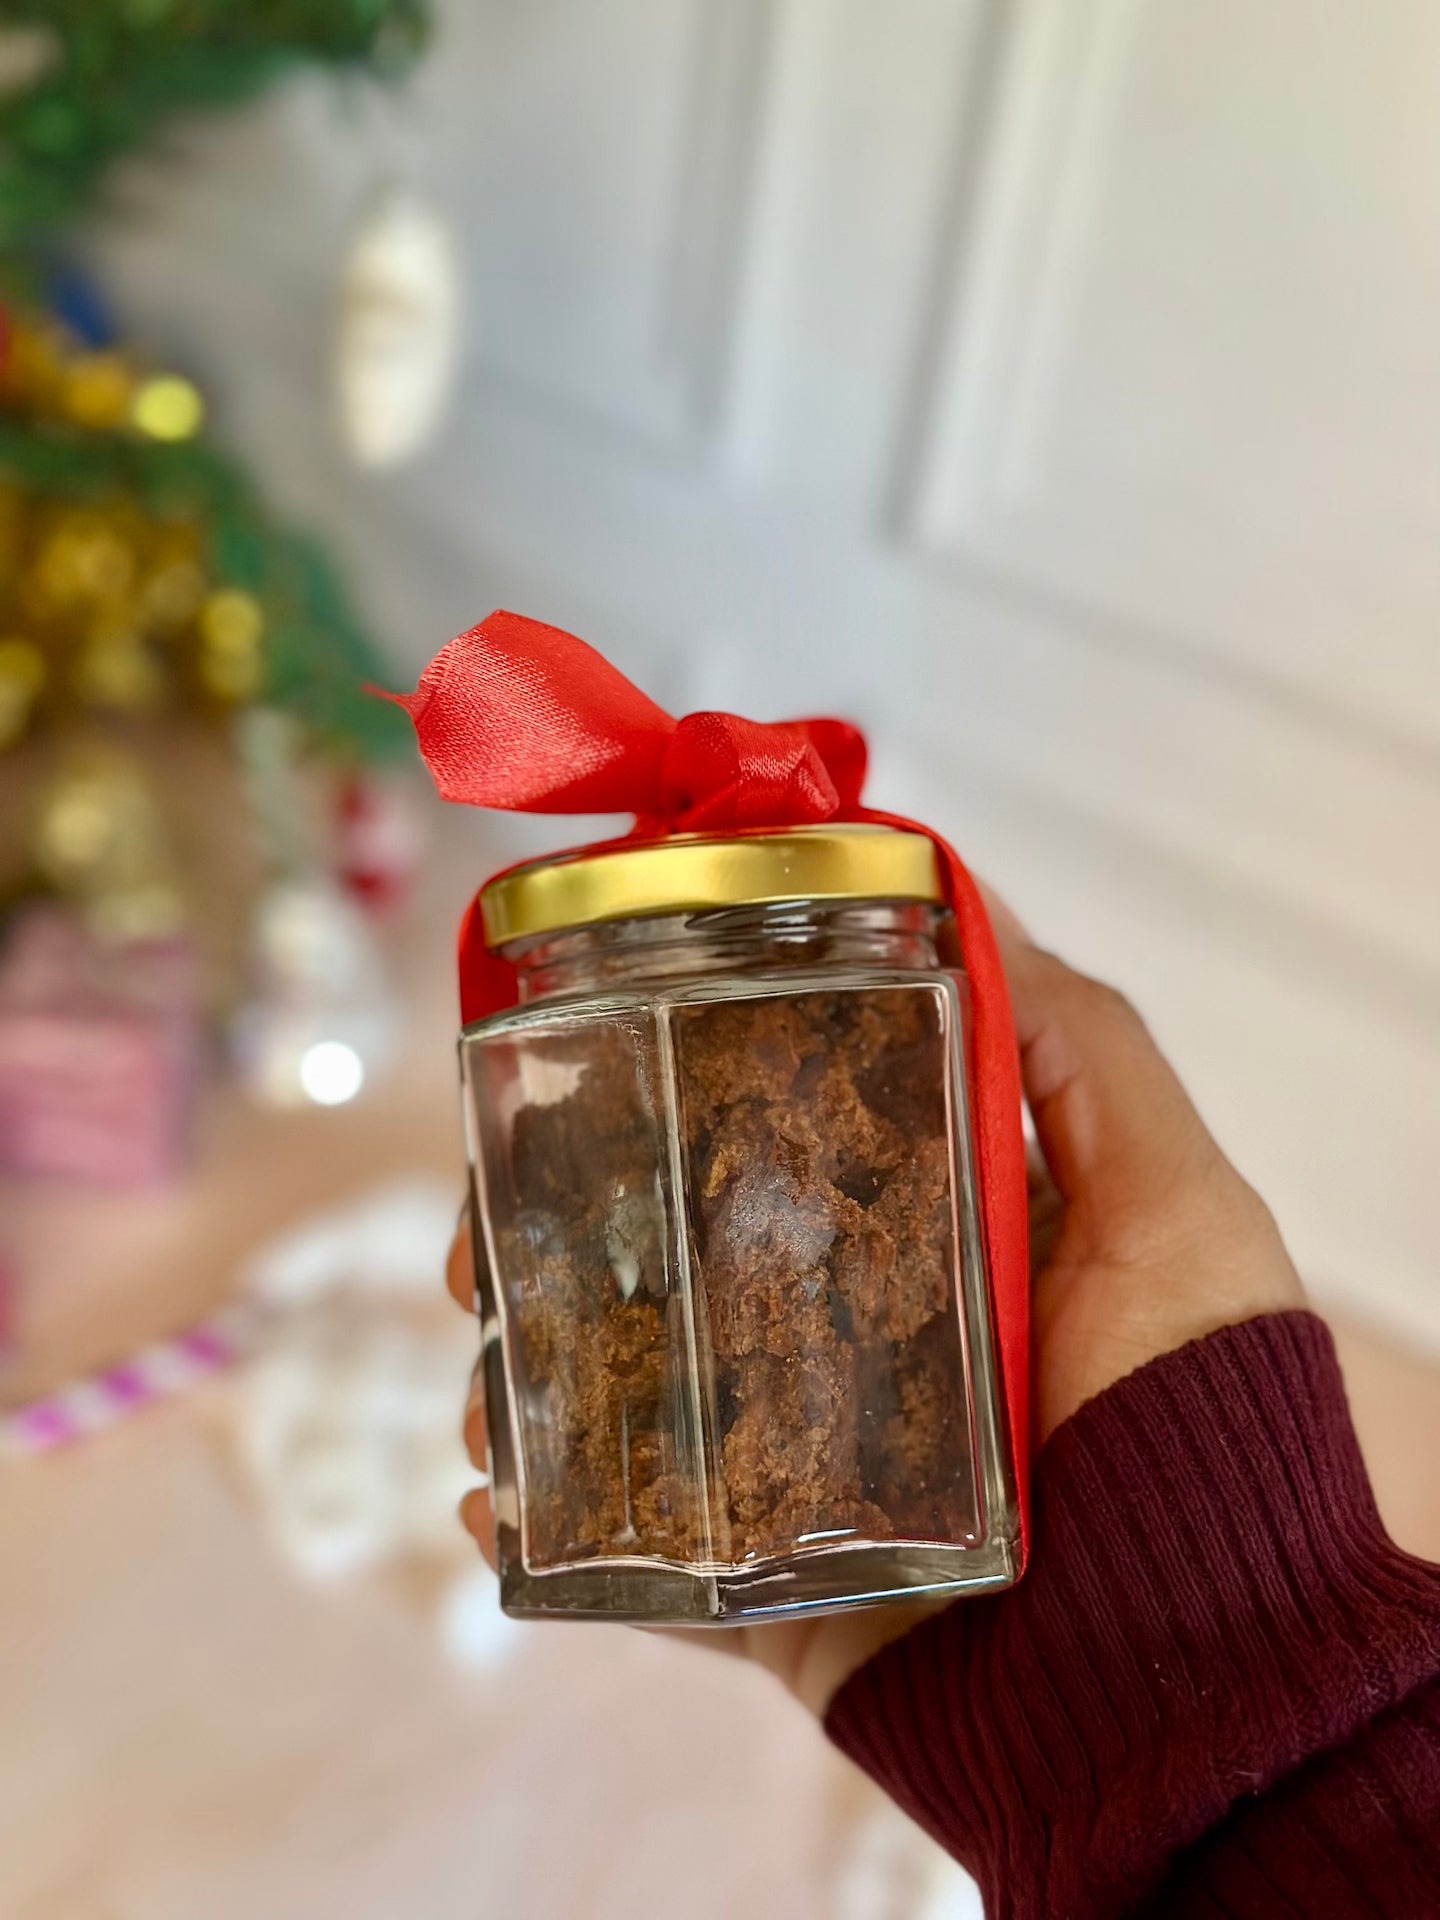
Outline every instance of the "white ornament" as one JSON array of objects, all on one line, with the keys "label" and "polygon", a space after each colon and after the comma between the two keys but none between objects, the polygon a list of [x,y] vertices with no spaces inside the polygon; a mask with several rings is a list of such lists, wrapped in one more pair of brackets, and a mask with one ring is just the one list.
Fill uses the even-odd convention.
[{"label": "white ornament", "polygon": [[254,996],[234,1019],[233,1042],[240,1075],[256,1099],[273,1106],[340,1105],[354,1098],[390,1061],[397,1037],[398,1013],[372,929],[356,905],[329,881],[320,879],[277,882],[263,897],[256,914],[253,936]]},{"label": "white ornament", "polygon": [[457,278],[449,229],[433,208],[412,191],[392,188],[379,200],[357,234],[343,279],[338,342],[338,396],[342,431],[348,450],[359,465],[376,469],[398,465],[420,450],[436,428],[455,375],[458,341]]},{"label": "white ornament", "polygon": [[64,45],[57,33],[46,26],[9,26],[0,31],[0,97],[17,94],[31,88],[63,64],[65,53]]}]

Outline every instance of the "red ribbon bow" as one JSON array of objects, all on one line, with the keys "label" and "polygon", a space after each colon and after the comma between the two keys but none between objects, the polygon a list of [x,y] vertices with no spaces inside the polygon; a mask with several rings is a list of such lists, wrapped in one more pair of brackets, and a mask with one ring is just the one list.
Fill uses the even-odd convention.
[{"label": "red ribbon bow", "polygon": [[[928,828],[860,806],[867,751],[860,730],[834,718],[764,724],[721,713],[697,713],[675,721],[578,637],[511,613],[497,612],[446,646],[423,672],[414,696],[387,695],[410,712],[429,771],[445,799],[517,812],[634,812],[636,838],[694,829],[752,831],[848,818],[925,833],[934,841],[971,993],[970,1073],[975,1153],[1002,1371],[1023,1506],[1028,1435],[1028,1211],[1018,1058],[1006,982],[983,897],[958,855]],[[477,894],[460,934],[461,1014],[467,1023],[515,1004],[515,971],[485,947]]]},{"label": "red ribbon bow", "polygon": [[444,799],[487,807],[545,813],[634,812],[643,832],[812,824],[854,812],[866,771],[866,746],[860,731],[844,721],[825,719],[766,724],[718,712],[695,713],[676,722],[587,644],[562,631],[502,610],[449,643],[427,667],[413,696],[390,696],[410,712],[425,759]]}]

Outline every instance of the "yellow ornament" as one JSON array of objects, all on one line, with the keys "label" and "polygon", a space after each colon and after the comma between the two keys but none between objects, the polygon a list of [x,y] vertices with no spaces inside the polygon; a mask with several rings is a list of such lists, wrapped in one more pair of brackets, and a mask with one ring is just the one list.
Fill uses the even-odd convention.
[{"label": "yellow ornament", "polygon": [[31,840],[33,859],[43,875],[63,894],[79,902],[98,932],[113,938],[160,937],[175,932],[184,920],[184,904],[174,874],[158,801],[139,759],[107,748],[90,748],[71,753],[42,797]]},{"label": "yellow ornament", "polygon": [[152,878],[102,892],[90,905],[87,917],[98,938],[115,945],[170,939],[183,929],[188,914],[181,888],[168,870]]},{"label": "yellow ornament", "polygon": [[65,367],[60,335],[52,325],[18,322],[14,326],[7,342],[3,375],[5,393],[13,401],[38,412],[54,404],[63,383]]},{"label": "yellow ornament", "polygon": [[46,664],[43,656],[33,643],[22,637],[0,639],[0,748],[4,748],[20,738],[29,722],[34,706],[46,680]]},{"label": "yellow ornament", "polygon": [[129,594],[135,570],[135,556],[133,548],[112,525],[101,524],[88,531],[80,545],[77,557],[79,584],[85,598],[98,603],[114,603]]},{"label": "yellow ornament", "polygon": [[145,578],[140,590],[139,603],[141,615],[147,625],[162,633],[172,632],[182,627],[195,616],[204,599],[208,582],[204,571],[193,559],[173,558],[154,566]]},{"label": "yellow ornament", "polygon": [[70,683],[79,700],[95,708],[124,713],[141,713],[162,704],[166,691],[166,679],[153,653],[133,630],[123,629],[93,633],[78,652],[71,667]]},{"label": "yellow ornament", "polygon": [[85,604],[116,604],[129,594],[135,571],[135,549],[118,529],[115,518],[96,513],[71,513],[62,518],[39,551],[30,585],[37,612],[54,613]]},{"label": "yellow ornament", "polygon": [[264,676],[263,632],[264,620],[262,609],[254,597],[238,589],[226,588],[211,593],[206,599],[198,616],[201,641],[199,672],[204,687],[223,700],[238,702],[252,697],[260,691]]},{"label": "yellow ornament", "polygon": [[42,616],[55,614],[75,605],[83,599],[81,551],[82,541],[70,525],[63,521],[41,545],[23,584],[26,601],[35,613]]},{"label": "yellow ornament", "polygon": [[144,381],[134,395],[131,411],[132,424],[147,437],[164,442],[182,441],[196,436],[204,421],[204,404],[200,394],[192,383],[176,375],[158,375]]},{"label": "yellow ornament", "polygon": [[109,431],[123,425],[130,413],[134,386],[131,369],[121,355],[112,352],[79,354],[65,368],[59,394],[61,412],[76,424],[95,431]]},{"label": "yellow ornament", "polygon": [[24,530],[26,523],[26,505],[24,497],[18,488],[11,483],[0,481],[0,585],[9,586],[14,582],[19,568]]}]

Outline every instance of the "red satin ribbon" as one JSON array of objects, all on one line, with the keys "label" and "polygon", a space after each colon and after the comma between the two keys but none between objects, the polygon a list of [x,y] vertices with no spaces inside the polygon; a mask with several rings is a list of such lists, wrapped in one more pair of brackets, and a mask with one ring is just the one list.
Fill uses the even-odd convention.
[{"label": "red satin ribbon", "polygon": [[[934,842],[971,994],[970,1076],[975,1152],[1001,1368],[1028,1538],[1028,1209],[1018,1056],[1008,991],[994,934],[979,888],[953,849],[929,828],[860,805],[867,750],[859,729],[835,719],[762,724],[719,712],[670,717],[584,642],[560,629],[498,611],[444,648],[426,669],[413,696],[387,695],[411,713],[423,756],[444,799],[505,810],[550,813],[634,812],[638,823],[627,841],[689,830],[756,831],[828,821],[862,821],[925,833]],[[460,929],[461,1018],[467,1023],[516,1004],[515,969],[485,946],[477,893]]]}]

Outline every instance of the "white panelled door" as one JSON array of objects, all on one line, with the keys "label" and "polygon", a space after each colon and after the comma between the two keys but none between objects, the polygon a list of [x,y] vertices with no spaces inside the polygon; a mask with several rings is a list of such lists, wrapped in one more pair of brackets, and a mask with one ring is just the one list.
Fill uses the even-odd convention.
[{"label": "white panelled door", "polygon": [[[450,0],[411,118],[465,258],[472,348],[465,392],[442,448],[396,487],[316,486],[419,662],[459,624],[504,603],[585,632],[672,705],[853,712],[875,739],[874,798],[941,823],[1053,945],[1127,986],[1178,1060],[1224,1141],[1270,1198],[1315,1286],[1440,1346],[1433,1194],[1440,1126],[1440,9],[1422,0],[619,0]],[[298,264],[279,292],[315,304]],[[287,122],[270,117],[263,180]],[[131,292],[158,304],[153,269]]]}]

